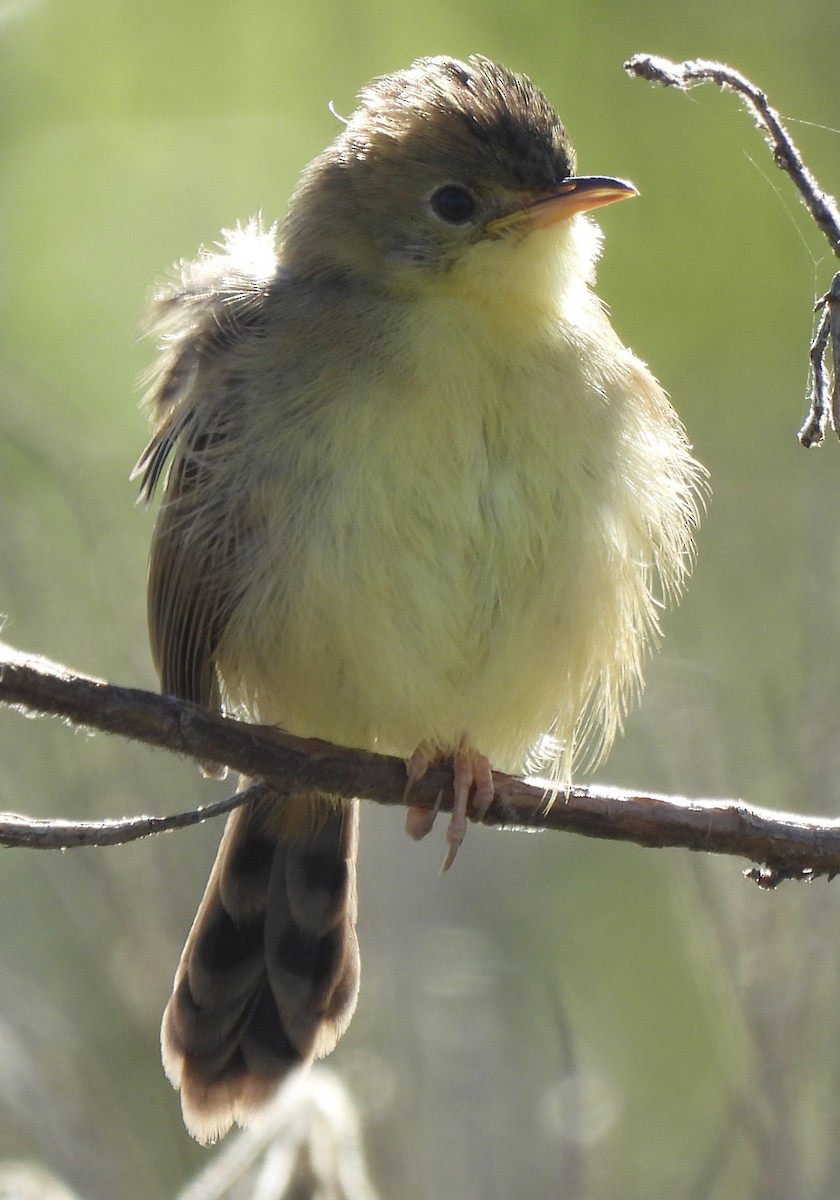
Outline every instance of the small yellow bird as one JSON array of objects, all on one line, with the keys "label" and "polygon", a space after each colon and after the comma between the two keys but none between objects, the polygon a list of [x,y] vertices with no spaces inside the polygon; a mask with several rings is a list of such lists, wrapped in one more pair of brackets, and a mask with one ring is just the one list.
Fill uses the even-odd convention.
[{"label": "small yellow bird", "polygon": [[[703,476],[672,407],[648,369],[620,343],[591,287],[601,234],[584,212],[635,194],[633,186],[611,178],[575,176],[575,156],[557,114],[530,80],[483,58],[434,57],[371,83],[333,143],[305,169],[280,228],[250,222],[189,263],[156,295],[152,321],[162,345],[150,397],[155,433],[137,468],[148,500],[171,458],[148,570],[151,641],[164,691],[310,737],[406,757],[413,777],[433,758],[454,763],[454,801],[447,866],[462,840],[470,793],[479,812],[492,800],[491,766],[515,773],[537,758],[562,787],[578,764],[595,762],[608,748],[636,691],[662,599],[677,595],[689,570]],[[192,1135],[209,1143],[261,1107],[290,1070],[330,1051],[350,1020],[358,991],[355,866],[357,806],[314,794],[292,804],[251,806],[233,813],[180,963],[162,1027],[163,1059]],[[430,820],[410,810],[409,831],[421,837]]]}]

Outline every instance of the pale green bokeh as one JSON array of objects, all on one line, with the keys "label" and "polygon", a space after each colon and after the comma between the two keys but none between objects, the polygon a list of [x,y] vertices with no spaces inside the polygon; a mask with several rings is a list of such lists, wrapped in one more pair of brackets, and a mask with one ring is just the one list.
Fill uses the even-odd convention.
[{"label": "pale green bokeh", "polygon": [[[804,407],[812,303],[834,271],[830,255],[735,99],[704,88],[685,97],[626,78],[621,63],[634,51],[724,58],[756,80],[785,114],[834,128],[791,127],[827,190],[840,191],[836,55],[840,24],[837,0],[789,4],[715,0],[707,5],[544,3],[406,6],[312,2],[25,0],[0,5],[0,602],[10,642],[117,681],[154,686],[145,638],[143,579],[152,517],[137,509],[127,476],[146,435],[135,382],[152,348],[136,341],[147,287],[176,259],[257,210],[279,218],[300,167],[329,140],[360,84],[421,54],[482,52],[530,74],[556,103],[578,147],[582,171],[632,178],[642,198],[602,214],[607,246],[599,283],[618,329],[669,389],[714,484],[695,577],[651,671],[644,704],[600,776],[615,783],[835,814],[838,802],[837,578],[840,445],[805,453],[794,438]],[[473,831],[453,873],[439,879],[440,841],[415,849],[401,837],[399,813],[366,812],[361,875],[363,994],[353,1028],[333,1060],[363,1105],[374,1172],[384,1196],[439,1200],[557,1197],[633,1200],[829,1197],[837,1102],[837,897],[823,884],[764,895],[739,880],[740,864],[548,835],[538,838]],[[219,831],[217,827],[129,848],[51,856],[6,853],[0,886],[0,1157],[38,1157],[91,1200],[167,1198],[207,1157],[188,1141],[156,1055],[157,1022]],[[0,721],[4,808],[65,817],[175,810],[216,794],[188,765],[8,713]]]}]

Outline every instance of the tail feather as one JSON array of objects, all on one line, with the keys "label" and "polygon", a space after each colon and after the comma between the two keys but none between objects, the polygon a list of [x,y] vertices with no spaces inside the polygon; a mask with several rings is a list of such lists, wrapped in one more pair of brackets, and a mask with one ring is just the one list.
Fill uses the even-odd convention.
[{"label": "tail feather", "polygon": [[356,910],[355,869],[358,815],[356,803],[339,806],[316,796],[290,810],[279,800],[274,808],[262,801],[230,816],[207,888],[183,952],[161,1029],[162,1054],[167,1075],[180,1092],[186,1126],[199,1141],[209,1142],[224,1134],[234,1122],[244,1124],[271,1096],[290,1071],[330,1051],[350,1020],[358,992],[359,962],[355,930]]},{"label": "tail feather", "polygon": [[351,831],[335,821],[327,821],[306,844],[305,853],[289,854],[282,866],[276,859],[270,883],[265,932],[266,962],[269,980],[284,1030],[304,1059],[326,1055],[333,1048],[352,1015],[358,983],[358,949],[355,936],[356,906],[355,880],[356,820]]}]

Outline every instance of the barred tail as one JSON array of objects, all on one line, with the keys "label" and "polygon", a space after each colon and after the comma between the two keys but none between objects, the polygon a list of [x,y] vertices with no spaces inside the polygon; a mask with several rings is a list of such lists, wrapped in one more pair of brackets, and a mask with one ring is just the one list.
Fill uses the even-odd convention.
[{"label": "barred tail", "polygon": [[180,1093],[185,1125],[200,1143],[214,1142],[236,1122],[241,1125],[269,1100],[290,1071],[330,1052],[350,1021],[358,994],[359,958],[356,934],[356,862],[358,803],[339,805],[324,797],[315,796],[286,801],[261,801],[236,811],[229,817],[213,870],[181,958],[161,1029],[162,1057],[167,1076]]}]

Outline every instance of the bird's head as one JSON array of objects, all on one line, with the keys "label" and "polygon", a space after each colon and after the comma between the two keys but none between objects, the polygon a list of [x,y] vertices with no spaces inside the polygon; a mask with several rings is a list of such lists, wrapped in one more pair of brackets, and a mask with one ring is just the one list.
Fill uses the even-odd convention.
[{"label": "bird's head", "polygon": [[564,268],[570,276],[588,278],[597,251],[598,233],[571,220],[578,214],[636,194],[631,184],[612,178],[575,176],[575,155],[558,115],[532,81],[484,58],[472,57],[466,63],[447,57],[421,58],[407,69],[376,80],[360,93],[360,104],[332,145],[305,169],[284,226],[287,261],[301,270],[362,274],[385,288],[418,291],[456,286],[460,289],[502,285],[515,290],[518,276],[539,288],[546,269]]}]

